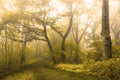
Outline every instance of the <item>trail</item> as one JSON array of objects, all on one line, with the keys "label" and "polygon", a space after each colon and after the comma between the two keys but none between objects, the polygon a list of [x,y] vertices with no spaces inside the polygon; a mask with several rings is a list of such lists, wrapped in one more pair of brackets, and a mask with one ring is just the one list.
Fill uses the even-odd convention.
[{"label": "trail", "polygon": [[79,74],[71,72],[64,71],[56,68],[53,66],[49,66],[43,63],[46,61],[40,60],[36,62],[31,65],[28,65],[21,69],[13,73],[7,75],[2,78],[0,78],[0,80],[90,80],[83,74]]},{"label": "trail", "polygon": [[79,79],[81,78],[76,75],[77,74],[67,72],[60,70],[50,67],[44,66],[40,66],[38,67],[38,66],[30,69],[27,69],[23,71],[22,71],[9,75],[3,79],[0,79],[1,80],[82,80],[84,79]]}]

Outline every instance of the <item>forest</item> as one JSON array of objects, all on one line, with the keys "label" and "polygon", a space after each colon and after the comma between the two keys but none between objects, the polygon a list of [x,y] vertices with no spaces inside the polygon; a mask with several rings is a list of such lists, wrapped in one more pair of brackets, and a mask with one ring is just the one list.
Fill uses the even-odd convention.
[{"label": "forest", "polygon": [[120,18],[119,20],[120,14],[120,0],[0,0],[0,80],[120,80]]}]

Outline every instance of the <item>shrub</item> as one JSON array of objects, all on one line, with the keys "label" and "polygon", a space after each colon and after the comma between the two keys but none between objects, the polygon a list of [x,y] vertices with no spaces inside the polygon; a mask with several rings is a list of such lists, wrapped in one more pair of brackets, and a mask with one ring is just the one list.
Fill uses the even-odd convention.
[{"label": "shrub", "polygon": [[87,58],[90,59],[92,59],[96,61],[101,61],[103,57],[103,42],[101,40],[97,40],[93,41],[90,45],[90,48],[92,49],[88,50],[88,54]]},{"label": "shrub", "polygon": [[120,57],[120,46],[118,45],[113,45],[112,49],[113,57]]},{"label": "shrub", "polygon": [[114,58],[109,60],[103,61],[98,61],[96,62],[92,61],[88,63],[89,62],[80,65],[79,63],[79,65],[69,64],[58,64],[56,67],[63,70],[68,71],[74,72],[77,73],[82,73],[86,75],[87,76],[93,77],[92,78],[92,80],[119,80],[120,78],[120,64],[119,66],[120,62],[120,58]]},{"label": "shrub", "polygon": [[112,59],[108,61],[100,61],[102,62],[99,61],[93,64],[92,63],[92,67],[89,67],[90,71],[91,72],[87,74],[90,75],[94,77],[98,80],[119,80],[120,78],[120,67],[119,62],[120,64],[120,58],[116,58],[118,59]]}]

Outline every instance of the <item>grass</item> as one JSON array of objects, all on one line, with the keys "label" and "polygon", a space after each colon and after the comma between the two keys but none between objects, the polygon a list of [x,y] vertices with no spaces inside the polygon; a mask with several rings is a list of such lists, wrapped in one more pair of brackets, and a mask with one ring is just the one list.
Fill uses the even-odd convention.
[{"label": "grass", "polygon": [[43,65],[45,66],[39,64],[37,65],[31,65],[30,67],[30,65],[22,69],[15,73],[9,75],[3,79],[0,79],[1,80],[119,80],[120,78],[120,67],[119,62],[120,64],[120,58],[116,58],[114,59],[115,58],[105,61],[101,61],[88,63],[82,64],[59,64],[53,67],[54,66],[47,66]]},{"label": "grass", "polygon": [[49,67],[36,67],[38,68],[34,68],[27,70],[23,71],[18,73],[12,74],[8,76],[3,79],[0,79],[1,80],[84,80],[82,79],[81,79],[79,75],[77,75],[74,73],[69,72],[60,70],[58,69],[53,68]]}]

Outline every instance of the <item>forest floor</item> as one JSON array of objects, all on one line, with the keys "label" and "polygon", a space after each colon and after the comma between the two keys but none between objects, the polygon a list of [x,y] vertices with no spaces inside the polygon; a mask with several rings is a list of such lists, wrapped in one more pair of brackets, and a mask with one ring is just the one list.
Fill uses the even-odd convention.
[{"label": "forest floor", "polygon": [[29,68],[27,68],[18,72],[11,74],[2,79],[0,79],[0,80],[89,80],[87,78],[85,79],[84,76],[85,75],[73,73],[72,72],[68,72],[57,69],[53,67],[43,66],[37,66],[35,67],[27,69]]},{"label": "forest floor", "polygon": [[6,74],[7,73],[3,72],[5,74],[0,74],[0,80],[120,80],[120,67],[119,62],[120,64],[120,58],[114,58],[109,60],[103,61],[101,61],[88,63],[75,65],[76,64],[60,64],[54,65],[46,63],[43,63],[46,61],[38,60],[36,61],[31,64],[25,66],[17,70],[17,71]]}]

